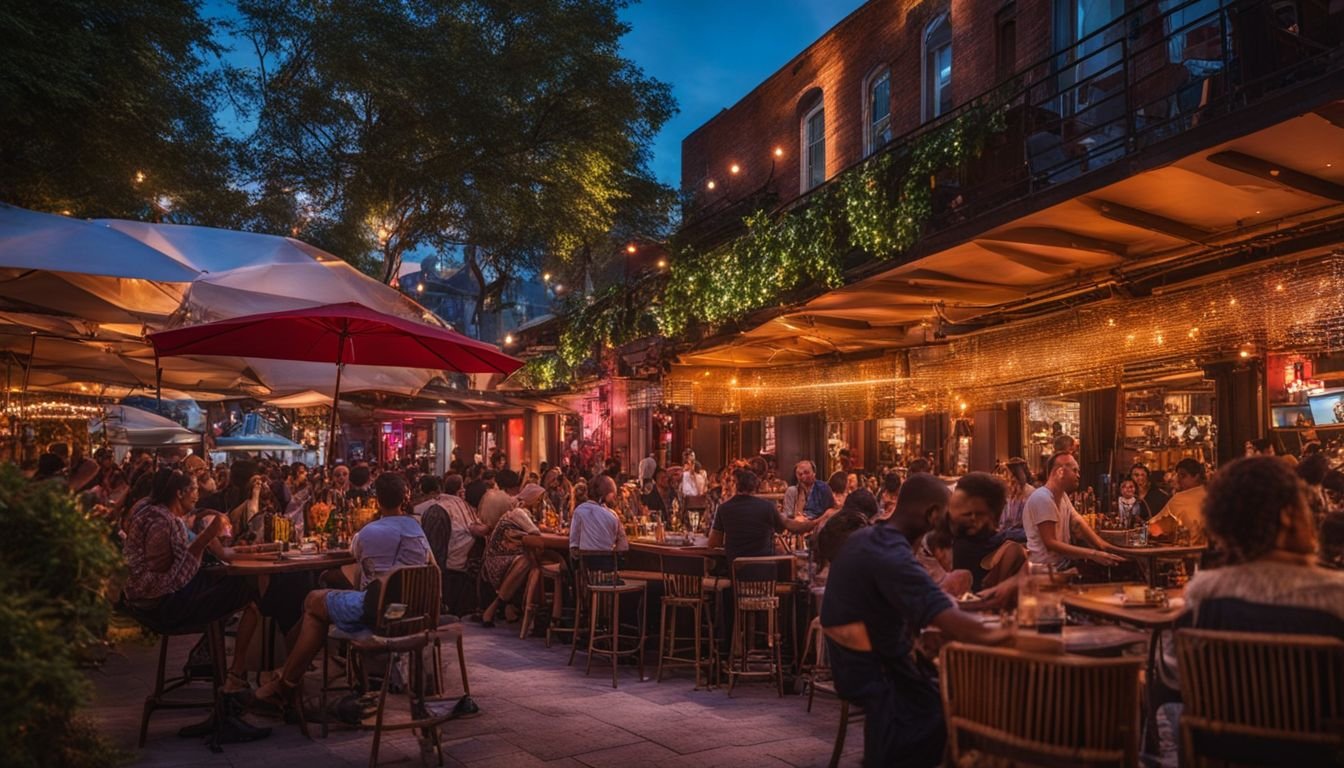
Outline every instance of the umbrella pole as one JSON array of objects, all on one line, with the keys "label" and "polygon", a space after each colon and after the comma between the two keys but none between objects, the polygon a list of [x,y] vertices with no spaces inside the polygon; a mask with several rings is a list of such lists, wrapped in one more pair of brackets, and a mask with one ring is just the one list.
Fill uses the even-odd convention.
[{"label": "umbrella pole", "polygon": [[156,412],[162,415],[162,371],[161,362],[156,349],[155,358],[156,388]]},{"label": "umbrella pole", "polygon": [[336,378],[329,419],[329,431],[328,448],[326,460],[326,464],[329,468],[334,465],[336,449],[336,431],[337,407],[339,399],[343,361],[344,346],[347,338],[346,332],[342,331],[339,338],[336,366]]},{"label": "umbrella pole", "polygon": [[[34,364],[36,343],[37,343],[37,332],[31,333],[30,348],[30,352],[24,372],[21,389],[20,408],[21,417],[26,417],[27,413],[26,404],[27,404],[26,395],[29,383],[31,371]],[[19,418],[22,423],[24,418]]]}]

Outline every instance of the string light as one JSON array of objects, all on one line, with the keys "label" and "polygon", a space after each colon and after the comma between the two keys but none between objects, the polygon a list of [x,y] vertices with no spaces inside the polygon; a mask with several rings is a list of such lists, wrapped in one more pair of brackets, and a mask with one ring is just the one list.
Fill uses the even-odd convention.
[{"label": "string light", "polygon": [[711,178],[707,183],[707,189],[713,191],[716,187],[716,182]]},{"label": "string light", "polygon": [[631,243],[626,246],[626,250],[628,254],[634,254],[637,252],[637,248],[635,244]]},{"label": "string light", "polygon": [[784,153],[783,148],[778,146],[774,148],[773,153],[775,158],[782,158]]},{"label": "string light", "polygon": [[[1146,382],[1170,375],[1200,374],[1198,364],[1231,358],[1247,359],[1268,350],[1307,353],[1344,350],[1344,254],[1276,267],[1162,295],[1078,308],[1065,317],[1056,315],[948,340],[946,344],[890,353],[879,359],[838,363],[829,359],[795,365],[758,369],[677,367],[664,380],[666,403],[715,414],[735,413],[747,418],[821,411],[832,421],[887,418],[922,410],[957,412],[963,402],[968,408]],[[1159,328],[1188,327],[1187,334],[1170,334]],[[1283,297],[1278,285],[1293,286],[1292,296]]]},{"label": "string light", "polygon": [[730,166],[729,170],[731,174],[736,175],[740,173],[741,169],[739,164],[734,163]]}]

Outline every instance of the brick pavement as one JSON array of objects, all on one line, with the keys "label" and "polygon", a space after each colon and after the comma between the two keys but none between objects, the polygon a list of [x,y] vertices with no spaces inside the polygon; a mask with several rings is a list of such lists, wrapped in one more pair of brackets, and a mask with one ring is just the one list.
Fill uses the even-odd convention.
[{"label": "brick pavement", "polygon": [[[567,666],[568,645],[546,649],[540,639],[521,640],[504,624],[494,629],[468,628],[466,651],[473,695],[483,712],[475,718],[451,721],[443,726],[445,765],[476,768],[548,766],[603,768],[675,767],[826,766],[836,731],[839,707],[834,699],[819,694],[811,714],[805,712],[805,696],[776,697],[769,683],[740,683],[730,700],[723,689],[694,691],[689,669],[670,671],[661,684],[652,682],[653,666],[648,666],[649,681],[637,682],[635,667],[621,667],[620,688],[613,691],[605,668],[585,678],[581,654],[572,668]],[[127,642],[94,677],[97,693],[90,712],[102,731],[136,754],[135,766],[282,768],[367,765],[372,733],[335,730],[329,738],[306,741],[295,727],[250,716],[251,722],[277,726],[269,740],[226,746],[223,754],[211,754],[199,739],[178,739],[176,729],[203,716],[196,710],[161,710],[152,717],[146,749],[134,751],[142,703],[152,684],[157,645]],[[420,748],[410,731],[386,736],[380,754],[380,765],[420,765]],[[851,727],[843,765],[857,765],[862,743],[861,724]],[[169,668],[179,667],[192,641],[177,637],[170,651]],[[459,692],[455,656],[445,647],[446,675],[452,693]],[[389,697],[389,708],[404,701]]]}]

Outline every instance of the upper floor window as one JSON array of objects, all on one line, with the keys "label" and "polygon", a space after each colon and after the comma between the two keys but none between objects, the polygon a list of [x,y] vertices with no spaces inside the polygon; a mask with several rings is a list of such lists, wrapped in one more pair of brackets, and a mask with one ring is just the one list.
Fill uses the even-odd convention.
[{"label": "upper floor window", "polygon": [[891,113],[890,70],[883,68],[869,77],[865,90],[865,113],[867,117],[867,126],[865,134],[865,155],[870,154],[884,145],[892,139],[891,122]]},{"label": "upper floor window", "polygon": [[801,190],[805,192],[823,183],[826,179],[825,130],[825,121],[824,102],[819,99],[816,105],[806,112],[801,123],[801,154]]},{"label": "upper floor window", "polygon": [[1010,3],[996,14],[995,80],[1000,83],[1005,81],[1015,74],[1017,66],[1016,37],[1016,12],[1015,3]]},{"label": "upper floor window", "polygon": [[949,112],[952,107],[952,38],[950,20],[948,14],[942,14],[925,28],[924,43],[923,114],[924,120],[930,120]]}]

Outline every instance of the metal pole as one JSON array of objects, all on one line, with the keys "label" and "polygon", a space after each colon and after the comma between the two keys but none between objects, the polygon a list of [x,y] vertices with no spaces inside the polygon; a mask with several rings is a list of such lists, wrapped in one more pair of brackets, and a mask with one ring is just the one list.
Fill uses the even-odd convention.
[{"label": "metal pole", "polygon": [[26,416],[26,395],[29,383],[31,371],[34,364],[35,352],[37,337],[37,333],[33,332],[31,335],[29,358],[25,367],[21,390],[21,401],[20,405],[21,413]]},{"label": "metal pole", "polygon": [[336,434],[337,406],[339,398],[345,344],[349,333],[343,329],[340,334],[339,339],[336,363],[337,368],[336,373],[335,389],[333,395],[329,420],[329,430],[328,451],[326,464],[329,468],[334,465],[334,458],[336,451]]}]

